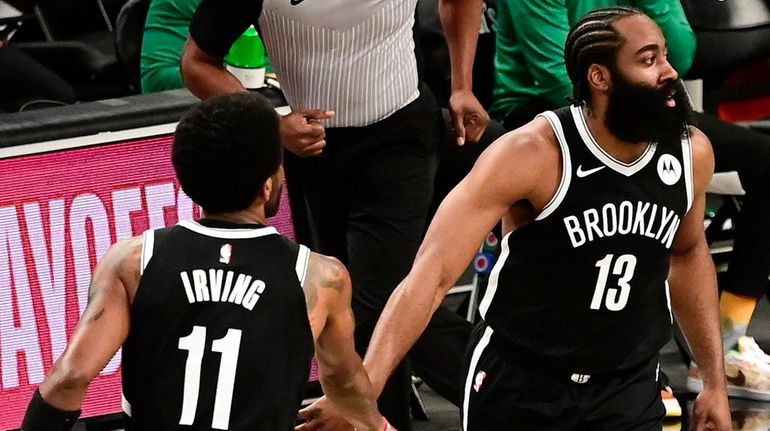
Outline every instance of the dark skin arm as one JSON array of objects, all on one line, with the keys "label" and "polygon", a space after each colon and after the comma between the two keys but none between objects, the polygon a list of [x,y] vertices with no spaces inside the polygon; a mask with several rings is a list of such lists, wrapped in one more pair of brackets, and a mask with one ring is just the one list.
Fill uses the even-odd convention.
[{"label": "dark skin arm", "polygon": [[[204,100],[219,94],[234,92],[242,92],[247,91],[236,77],[226,70],[223,64],[223,58],[210,55],[200,48],[192,37],[189,37],[185,45],[181,60],[181,72],[188,89],[199,98]],[[316,109],[306,109],[295,111],[281,118],[279,130],[284,148],[301,157],[319,156],[326,145],[325,136],[325,129],[320,121],[334,117],[335,112]]]},{"label": "dark skin arm", "polygon": [[[309,261],[308,269],[304,285],[309,318],[315,341],[320,381],[325,394],[334,404],[339,412],[358,430],[382,431],[383,419],[377,410],[376,397],[364,368],[360,357],[355,350],[353,337],[354,319],[350,305],[352,288],[348,272],[338,260],[312,252]],[[313,414],[300,414],[300,418],[307,420],[297,429],[313,429]]]},{"label": "dark skin arm", "polygon": [[450,55],[451,69],[451,94],[449,104],[454,130],[458,145],[463,145],[466,141],[477,142],[481,137],[489,121],[489,116],[476,98],[472,92],[472,70],[481,18],[482,0],[439,0],[439,12]]},{"label": "dark skin arm", "polygon": [[698,431],[707,429],[728,430],[731,425],[729,408],[727,402],[725,373],[724,368],[721,333],[718,315],[718,303],[716,275],[703,228],[703,217],[705,205],[705,190],[712,177],[714,166],[713,154],[708,139],[697,129],[691,128],[693,151],[694,200],[691,208],[683,220],[674,242],[669,277],[672,308],[692,350],[694,358],[702,373],[705,388],[696,399],[693,414],[693,429]]},{"label": "dark skin arm", "polygon": [[40,386],[39,390],[44,400],[58,409],[70,411],[78,410],[82,404],[89,384],[107,364],[127,338],[130,325],[130,305],[139,282],[139,270],[141,247],[141,237],[115,243],[99,262],[94,271],[90,288],[88,305],[77,325],[66,349]]}]

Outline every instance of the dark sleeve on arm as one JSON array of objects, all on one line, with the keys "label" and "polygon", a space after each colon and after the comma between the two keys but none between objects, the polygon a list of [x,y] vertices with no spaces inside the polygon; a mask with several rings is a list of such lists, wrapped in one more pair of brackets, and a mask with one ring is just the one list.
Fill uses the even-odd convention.
[{"label": "dark sleeve on arm", "polygon": [[203,51],[211,56],[224,58],[233,43],[252,23],[256,26],[262,7],[262,0],[203,0],[196,11],[190,24],[190,36]]}]

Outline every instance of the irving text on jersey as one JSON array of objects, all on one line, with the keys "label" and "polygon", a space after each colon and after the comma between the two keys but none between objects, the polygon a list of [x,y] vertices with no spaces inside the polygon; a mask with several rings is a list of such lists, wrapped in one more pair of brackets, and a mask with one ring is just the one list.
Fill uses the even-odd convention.
[{"label": "irving text on jersey", "polygon": [[228,302],[240,305],[251,312],[266,288],[265,282],[245,274],[237,274],[232,271],[225,271],[221,269],[196,269],[189,272],[184,270],[180,274],[186,295],[189,303],[202,302]]},{"label": "irving text on jersey", "polygon": [[671,246],[678,227],[681,221],[679,216],[672,210],[647,202],[637,202],[635,206],[631,201],[623,201],[618,205],[614,203],[607,203],[601,209],[591,208],[584,210],[581,215],[569,215],[563,219],[565,226],[573,247],[576,248],[597,239],[617,235],[641,235],[661,242],[668,250]]}]

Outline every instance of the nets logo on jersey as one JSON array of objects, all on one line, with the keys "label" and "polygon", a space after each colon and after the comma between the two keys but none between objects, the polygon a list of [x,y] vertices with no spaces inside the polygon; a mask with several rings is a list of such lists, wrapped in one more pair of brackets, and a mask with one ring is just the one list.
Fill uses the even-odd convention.
[{"label": "nets logo on jersey", "polygon": [[680,162],[673,156],[669,154],[663,154],[659,159],[657,165],[657,171],[659,176],[663,183],[670,186],[676,184],[682,176],[682,167]]},{"label": "nets logo on jersey", "polygon": [[220,263],[229,264],[231,260],[233,248],[231,244],[224,244],[220,249],[220,254],[219,261]]}]

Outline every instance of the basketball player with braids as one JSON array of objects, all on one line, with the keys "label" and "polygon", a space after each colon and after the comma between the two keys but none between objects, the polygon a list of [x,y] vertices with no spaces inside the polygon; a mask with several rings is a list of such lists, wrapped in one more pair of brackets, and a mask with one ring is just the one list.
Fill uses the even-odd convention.
[{"label": "basketball player with braids", "polygon": [[373,431],[392,429],[376,409],[376,398],[354,347],[350,279],[344,266],[338,261],[293,244],[264,222],[278,210],[282,175],[278,116],[263,96],[241,93],[212,98],[193,109],[178,123],[171,159],[182,188],[204,211],[204,219],[181,222],[174,227],[152,230],[111,247],[95,268],[86,309],[66,349],[32,398],[22,425],[24,431],[71,430],[90,382],[123,345],[123,407],[127,417],[126,430],[239,430],[286,431],[293,428],[315,348],[323,391],[358,429]]},{"label": "basketball player with braids", "polygon": [[395,291],[379,321],[364,362],[375,389],[379,389],[390,372],[424,328],[430,316],[468,264],[487,233],[502,218],[505,232],[500,259],[495,266],[479,309],[483,319],[476,328],[466,359],[467,371],[463,391],[462,420],[465,431],[512,430],[660,430],[664,412],[658,378],[658,350],[669,340],[672,318],[677,317],[702,371],[705,387],[694,404],[694,429],[726,431],[730,426],[718,315],[715,273],[703,232],[705,189],[712,176],[714,162],[709,140],[697,128],[685,126],[689,108],[675,70],[667,60],[667,43],[656,23],[635,8],[617,7],[590,12],[573,26],[565,44],[565,58],[576,101],[567,107],[541,113],[534,120],[500,138],[484,152],[469,175],[445,198],[431,225],[411,271]]}]

